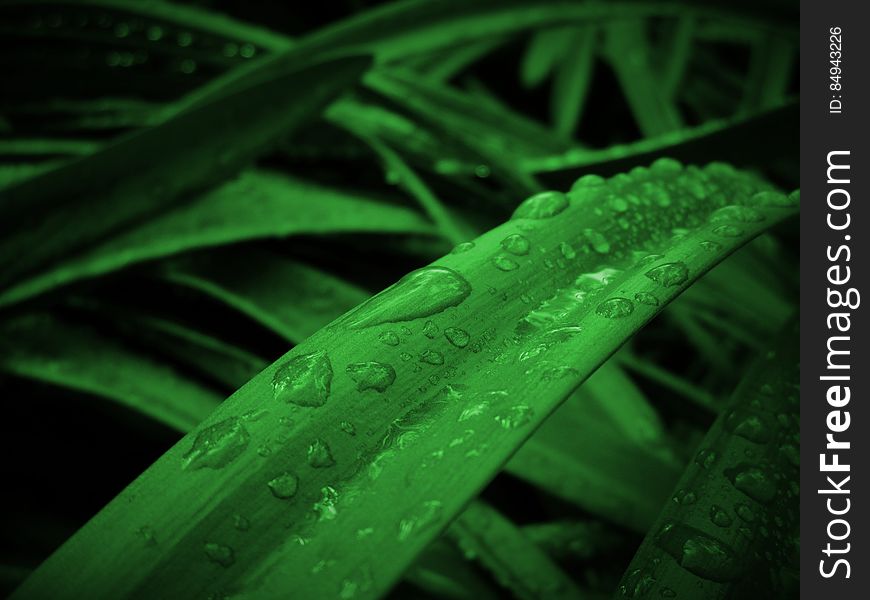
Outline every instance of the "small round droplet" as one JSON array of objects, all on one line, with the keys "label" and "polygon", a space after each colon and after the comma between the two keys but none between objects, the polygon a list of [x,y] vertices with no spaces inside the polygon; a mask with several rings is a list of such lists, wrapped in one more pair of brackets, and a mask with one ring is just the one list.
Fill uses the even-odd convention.
[{"label": "small round droplet", "polygon": [[710,518],[713,523],[719,527],[726,528],[730,526],[733,520],[729,514],[721,507],[717,505],[712,505],[710,512]]},{"label": "small round droplet", "polygon": [[233,516],[233,527],[239,531],[248,531],[251,526],[250,520],[239,514]]},{"label": "small round droplet", "polygon": [[447,340],[454,346],[460,348],[464,348],[470,343],[470,335],[463,329],[455,327],[449,327],[444,330],[444,334]]},{"label": "small round droplet", "polygon": [[424,327],[423,332],[426,337],[430,339],[434,339],[439,334],[439,329],[437,325],[432,321],[430,320],[426,322]]},{"label": "small round droplet", "polygon": [[444,364],[444,357],[440,352],[432,350],[425,350],[420,356],[420,360],[421,362],[433,365],[440,365]]},{"label": "small round droplet", "polygon": [[656,267],[646,272],[646,277],[658,283],[664,287],[671,287],[678,286],[686,282],[688,278],[688,269],[684,263],[678,261],[676,262],[666,263]]},{"label": "small round droplet", "polygon": [[722,250],[722,245],[718,242],[709,240],[705,240],[700,242],[700,246],[705,250],[711,252],[718,252]]},{"label": "small round droplet", "polygon": [[766,503],[771,501],[776,495],[776,485],[772,477],[763,469],[759,467],[746,465],[741,465],[737,467],[738,468],[726,470],[725,475],[731,480],[734,487],[760,503]]},{"label": "small round droplet", "polygon": [[307,459],[310,466],[318,469],[331,467],[336,464],[329,446],[323,439],[315,439],[309,446],[307,452]]},{"label": "small round droplet", "polygon": [[571,191],[574,191],[583,188],[599,187],[606,185],[606,180],[601,176],[593,174],[587,174],[576,180],[572,186]]},{"label": "small round droplet", "polygon": [[527,199],[516,209],[511,218],[516,219],[524,218],[529,219],[543,219],[552,217],[561,213],[568,207],[568,198],[564,193],[556,191],[546,191],[537,194]]},{"label": "small round droplet", "polygon": [[572,245],[566,242],[561,242],[559,246],[559,250],[562,255],[566,260],[570,260],[575,258],[577,254]]},{"label": "small round droplet", "polygon": [[250,440],[250,436],[239,418],[235,417],[230,417],[214,424],[200,431],[197,435],[191,447],[182,459],[182,468],[188,470],[196,470],[202,468],[208,468],[219,469],[236,459],[248,447]]},{"label": "small round droplet", "polygon": [[750,198],[750,202],[753,206],[772,207],[791,207],[799,204],[799,190],[787,196],[781,192],[771,191],[763,191],[755,194]]},{"label": "small round droplet", "polygon": [[340,429],[349,435],[354,436],[356,435],[356,431],[355,427],[351,422],[347,421],[342,421],[340,424]]},{"label": "small round droplet", "polygon": [[650,169],[653,173],[660,174],[667,174],[678,173],[683,170],[683,165],[677,160],[669,158],[659,158],[652,163]]},{"label": "small round droplet", "polygon": [[499,270],[507,272],[515,270],[519,268],[519,264],[515,260],[504,254],[497,254],[492,260],[493,263]]},{"label": "small round droplet", "polygon": [[524,236],[520,234],[511,234],[503,239],[500,244],[505,251],[511,254],[519,256],[523,256],[528,254],[531,246],[529,240]]},{"label": "small round droplet", "polygon": [[596,309],[596,313],[601,316],[610,319],[624,318],[632,314],[634,309],[634,305],[629,299],[621,297],[614,297],[601,302]]},{"label": "small round droplet", "polygon": [[234,564],[235,560],[234,550],[229,546],[212,542],[208,542],[204,544],[204,550],[208,560],[225,568],[227,568]]},{"label": "small round droplet", "polygon": [[293,474],[289,472],[285,472],[268,481],[267,485],[275,497],[281,499],[287,499],[291,498],[296,494],[298,487],[298,478]]},{"label": "small round droplet", "polygon": [[738,517],[745,522],[750,523],[754,521],[756,517],[754,512],[746,503],[740,503],[735,506],[735,511]]}]

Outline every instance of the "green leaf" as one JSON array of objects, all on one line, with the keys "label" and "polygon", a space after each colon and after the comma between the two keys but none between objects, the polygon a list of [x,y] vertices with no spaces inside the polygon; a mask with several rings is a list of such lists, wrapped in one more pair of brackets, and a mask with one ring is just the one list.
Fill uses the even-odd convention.
[{"label": "green leaf", "polygon": [[178,430],[187,431],[194,427],[218,405],[221,399],[219,394],[159,363],[146,355],[137,352],[85,325],[62,320],[45,313],[31,313],[3,322],[0,340],[0,369],[7,373],[52,385],[61,386],[102,397],[141,413]]},{"label": "green leaf", "polygon": [[626,571],[618,591],[630,598],[643,594],[695,599],[718,597],[790,597],[797,592],[798,527],[799,403],[798,330],[791,323],[767,352],[762,355],[737,388],[727,409],[715,422],[676,487],[673,502],[667,503]]},{"label": "green leaf", "polygon": [[5,189],[0,214],[3,218],[0,264],[3,274],[2,283],[7,285],[35,269],[52,265],[68,255],[173,205],[177,199],[235,175],[239,169],[316,112],[368,67],[368,58],[347,58],[287,68],[279,76],[218,97],[175,115],[160,125],[130,135],[94,153]]},{"label": "green leaf", "polygon": [[[352,590],[356,598],[373,598],[388,590],[410,563],[485,484],[555,408],[614,351],[693,281],[755,235],[795,214],[797,201],[727,167],[683,168],[672,161],[659,161],[650,168],[604,181],[596,177],[579,180],[568,196],[555,192],[528,199],[508,222],[475,239],[474,245],[415,272],[311,336],[239,390],[198,427],[165,454],[40,567],[12,597],[70,595],[86,589],[90,595],[126,596],[160,588],[166,596],[225,595],[325,597]],[[145,524],[155,532],[156,545],[137,544],[133,533]],[[251,523],[248,532],[234,528],[234,515],[241,515]],[[544,346],[531,362],[519,360],[523,353]],[[263,445],[276,449],[265,456],[252,450]]]},{"label": "green leaf", "polygon": [[402,207],[270,171],[255,170],[245,172],[236,179],[116,236],[90,249],[61,261],[51,269],[22,281],[0,293],[0,306],[13,304],[79,280],[96,277],[142,262],[168,257],[188,251],[254,239],[284,237],[303,234],[312,235],[358,232],[434,234],[434,230],[418,214]]}]

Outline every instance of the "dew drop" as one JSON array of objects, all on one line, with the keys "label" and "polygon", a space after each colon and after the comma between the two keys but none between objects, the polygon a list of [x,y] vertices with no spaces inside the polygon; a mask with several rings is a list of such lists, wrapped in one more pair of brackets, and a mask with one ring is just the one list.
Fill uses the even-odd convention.
[{"label": "dew drop", "polygon": [[475,243],[470,241],[464,242],[458,244],[451,250],[451,254],[461,254],[467,252],[475,247]]},{"label": "dew drop", "polygon": [[726,544],[689,525],[668,523],[660,530],[655,539],[656,543],[676,560],[679,565],[689,572],[701,578],[716,582],[728,582],[739,576],[741,569],[735,554]]},{"label": "dew drop", "polygon": [[717,252],[721,251],[723,247],[720,243],[713,241],[709,240],[705,240],[700,242],[700,246],[705,250],[712,252]]},{"label": "dew drop", "polygon": [[331,364],[326,352],[319,351],[297,356],[284,363],[276,370],[272,380],[272,387],[275,398],[304,407],[318,407],[323,405],[329,397],[333,372]]},{"label": "dew drop", "polygon": [[204,544],[204,551],[208,559],[208,560],[225,568],[230,567],[235,561],[235,555],[233,549],[229,546],[212,542],[208,542]]},{"label": "dew drop", "polygon": [[424,502],[420,510],[400,520],[398,527],[398,541],[402,542],[419,533],[435,525],[441,519],[443,512],[442,502],[434,500]]},{"label": "dew drop", "polygon": [[728,205],[714,211],[709,218],[710,223],[716,224],[725,223],[750,223],[759,222],[764,220],[764,216],[753,208],[747,206],[735,205]]},{"label": "dew drop", "polygon": [[335,465],[335,461],[332,455],[329,445],[323,440],[318,438],[309,445],[307,452],[307,461],[310,466],[318,469],[331,467]]},{"label": "dew drop", "polygon": [[390,364],[371,361],[369,362],[354,363],[347,365],[346,372],[357,385],[357,391],[373,390],[382,393],[393,384],[396,378],[396,373],[394,369]]},{"label": "dew drop", "polygon": [[501,412],[495,416],[495,420],[505,429],[516,429],[525,425],[531,422],[534,416],[534,410],[529,406],[524,404],[520,404],[511,407],[505,411]]},{"label": "dew drop", "polygon": [[658,283],[664,287],[671,287],[678,286],[686,282],[688,278],[688,269],[683,262],[678,261],[676,262],[666,263],[656,267],[646,272],[646,277]]},{"label": "dew drop", "polygon": [[577,254],[572,245],[564,241],[560,243],[559,248],[561,254],[566,260],[570,260],[575,258]]},{"label": "dew drop", "polygon": [[659,158],[652,163],[650,169],[653,173],[660,174],[667,174],[678,173],[683,169],[683,165],[677,160],[669,158]]},{"label": "dew drop", "polygon": [[659,306],[659,301],[657,297],[651,293],[647,292],[639,292],[635,294],[634,298],[637,303],[646,305],[651,306]]},{"label": "dew drop", "polygon": [[515,270],[520,266],[517,262],[508,256],[504,254],[499,254],[492,258],[493,265],[500,270],[506,272]]},{"label": "dew drop", "polygon": [[776,494],[776,485],[772,478],[764,469],[758,467],[743,464],[734,469],[726,470],[725,474],[731,481],[735,488],[741,491],[758,502],[766,503],[772,500]]},{"label": "dew drop", "polygon": [[298,487],[298,478],[293,474],[289,472],[285,472],[270,480],[267,485],[274,497],[281,499],[287,499],[291,498],[296,494]]},{"label": "dew drop", "polygon": [[763,444],[769,442],[772,436],[771,428],[763,416],[739,410],[733,410],[727,417],[725,423],[726,428],[741,437],[754,443]]},{"label": "dew drop", "polygon": [[511,234],[503,239],[500,244],[503,250],[511,254],[519,256],[523,256],[528,254],[531,246],[529,240],[524,236],[520,234]]},{"label": "dew drop", "polygon": [[748,523],[752,522],[756,519],[754,512],[746,503],[740,503],[735,506],[735,511],[738,517],[742,520]]},{"label": "dew drop", "polygon": [[345,317],[351,327],[362,327],[391,322],[402,322],[435,315],[451,307],[459,305],[470,295],[472,288],[465,278],[454,270],[440,266],[429,266],[409,273],[395,284],[370,299],[355,309]]},{"label": "dew drop", "polygon": [[717,454],[714,450],[708,449],[701,449],[697,454],[695,458],[695,463],[705,469],[709,469],[715,462],[717,458]]},{"label": "dew drop", "polygon": [[340,424],[340,429],[349,435],[354,436],[356,435],[356,431],[355,427],[351,422],[347,421],[342,421]]},{"label": "dew drop", "polygon": [[605,236],[596,230],[587,228],[583,230],[583,234],[595,252],[601,254],[608,254],[611,250],[611,245]]},{"label": "dew drop", "polygon": [[722,237],[734,238],[739,237],[743,234],[743,230],[739,227],[733,225],[727,224],[723,224],[718,226],[713,229],[713,233]]},{"label": "dew drop", "polygon": [[606,180],[601,176],[593,174],[587,174],[576,180],[572,186],[571,191],[573,191],[584,188],[590,188],[603,186],[606,184]]},{"label": "dew drop", "polygon": [[458,348],[464,348],[470,343],[470,335],[463,329],[456,327],[449,327],[444,330],[444,334],[449,343]]},{"label": "dew drop", "polygon": [[674,502],[681,505],[691,505],[696,502],[697,498],[695,493],[684,489],[679,489],[676,493],[673,498]]},{"label": "dew drop", "polygon": [[634,307],[633,303],[629,299],[621,297],[613,297],[602,302],[597,306],[596,313],[601,316],[610,319],[624,318],[632,314]]},{"label": "dew drop", "polygon": [[313,506],[313,510],[318,516],[318,521],[326,521],[335,519],[337,515],[337,505],[339,497],[337,490],[331,486],[325,486],[321,488],[321,497]]},{"label": "dew drop", "polygon": [[428,364],[435,365],[439,365],[444,364],[444,357],[440,352],[432,350],[425,350],[420,356],[420,361]]},{"label": "dew drop", "polygon": [[200,431],[197,435],[191,447],[182,459],[182,468],[188,470],[196,470],[202,468],[209,468],[218,469],[224,467],[238,457],[248,447],[250,440],[250,436],[239,418],[235,417],[230,417],[214,424]]},{"label": "dew drop", "polygon": [[430,320],[426,322],[424,327],[423,332],[426,337],[430,339],[434,339],[439,334],[439,329],[437,325],[432,321]]},{"label": "dew drop", "polygon": [[239,514],[233,515],[233,525],[236,530],[241,531],[248,531],[251,525],[250,520]]},{"label": "dew drop", "polygon": [[537,194],[527,199],[517,207],[510,219],[543,219],[552,217],[561,213],[568,207],[568,198],[564,193],[556,191],[546,191]]},{"label": "dew drop", "polygon": [[781,192],[771,191],[763,191],[757,193],[751,197],[750,202],[753,206],[776,207],[791,207],[799,204],[799,190],[787,196]]},{"label": "dew drop", "polygon": [[712,505],[710,512],[710,519],[717,527],[728,528],[732,523],[732,518],[723,508],[717,505]]},{"label": "dew drop", "polygon": [[391,331],[386,331],[379,334],[378,339],[382,344],[389,346],[395,346],[399,345],[400,341],[399,336],[395,332]]}]

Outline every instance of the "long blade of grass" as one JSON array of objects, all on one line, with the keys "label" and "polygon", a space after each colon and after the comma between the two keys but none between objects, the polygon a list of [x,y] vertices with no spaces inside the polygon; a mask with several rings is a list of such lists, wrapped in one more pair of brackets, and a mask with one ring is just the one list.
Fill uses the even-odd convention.
[{"label": "long blade of grass", "polygon": [[4,189],[0,211],[3,218],[0,227],[0,270],[5,284],[99,240],[109,234],[172,206],[179,197],[230,177],[254,157],[313,114],[369,66],[367,58],[347,58],[286,69],[277,77],[177,114],[162,124],[133,134],[90,155]]},{"label": "long blade of grass", "polygon": [[797,591],[798,523],[799,400],[798,331],[793,323],[761,358],[735,391],[727,411],[720,415],[706,436],[697,455],[677,484],[673,502],[668,502],[628,568],[618,590],[622,597],[636,597],[644,594],[693,599],[731,597],[790,597]]},{"label": "long blade of grass", "polygon": [[199,249],[259,238],[276,238],[304,234],[313,235],[358,232],[431,234],[435,231],[420,215],[411,210],[274,172],[255,170],[246,172],[236,179],[87,250],[60,262],[51,269],[19,282],[0,293],[0,306],[7,306],[79,280],[91,278],[139,263]]},{"label": "long blade of grass", "polygon": [[285,338],[289,342],[297,344],[340,315],[368,298],[368,292],[314,267],[264,250],[249,249],[243,252],[218,252],[179,261],[165,265],[163,277],[176,284],[193,289],[217,299]]},{"label": "long blade of grass", "polygon": [[218,405],[221,399],[218,393],[177,373],[144,354],[135,351],[87,326],[61,320],[47,314],[33,313],[5,321],[1,338],[0,369],[6,373],[99,396],[111,400],[181,431],[187,431],[194,427]]},{"label": "long blade of grass", "polygon": [[[251,598],[332,596],[351,589],[356,598],[375,598],[390,587],[415,557],[488,481],[543,420],[600,364],[685,287],[742,244],[796,212],[797,195],[786,197],[758,180],[716,165],[701,170],[662,160],[649,169],[605,180],[593,177],[580,180],[568,195],[555,192],[533,197],[519,207],[512,220],[484,234],[465,247],[412,274],[314,334],[248,383],[137,479],[29,577],[13,598],[77,595],[142,597],[159,588],[167,597],[242,593]],[[146,524],[155,531],[158,544],[140,545],[130,533]],[[530,362],[520,360],[521,354],[543,345],[547,349]],[[281,450],[262,456],[249,447],[266,443]],[[233,515],[241,515],[251,524],[247,532],[235,529]],[[618,223],[628,219],[630,236]]]},{"label": "long blade of grass", "polygon": [[561,137],[572,138],[583,113],[584,103],[589,87],[595,62],[598,29],[592,26],[581,26],[573,29],[568,40],[569,44],[561,60],[556,67],[551,98],[551,112],[554,129]]},{"label": "long blade of grass", "polygon": [[478,500],[471,503],[448,530],[448,535],[454,539],[465,554],[475,556],[495,577],[499,583],[510,591],[513,597],[526,600],[582,598],[583,594],[566,574],[512,522],[488,504]]}]

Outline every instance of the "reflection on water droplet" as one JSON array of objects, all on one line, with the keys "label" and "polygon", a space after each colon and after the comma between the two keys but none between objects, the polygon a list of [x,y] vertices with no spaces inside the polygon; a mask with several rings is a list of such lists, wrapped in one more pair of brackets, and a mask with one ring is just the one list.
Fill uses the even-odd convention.
[{"label": "reflection on water droplet", "polygon": [[678,286],[686,282],[688,278],[688,269],[684,263],[677,261],[678,262],[667,263],[660,265],[646,272],[646,277],[658,283],[664,287],[671,287]]},{"label": "reflection on water droplet", "polygon": [[503,239],[500,244],[503,250],[511,254],[520,256],[527,255],[530,250],[530,242],[526,237],[520,234],[511,234]]},{"label": "reflection on water droplet", "polygon": [[435,365],[440,365],[444,363],[444,357],[440,352],[432,350],[425,350],[420,356],[420,361],[428,364]]},{"label": "reflection on water droplet", "polygon": [[471,286],[464,277],[457,272],[443,266],[429,266],[409,273],[395,284],[370,299],[355,309],[339,322],[346,321],[352,327],[362,327],[391,322],[403,322],[434,315],[463,302],[471,292]]},{"label": "reflection on water droplet", "polygon": [[501,412],[495,416],[495,420],[505,429],[515,429],[525,425],[531,422],[535,414],[533,409],[527,405],[523,404],[519,404],[511,407],[506,410]]},{"label": "reflection on water droplet", "polygon": [[287,499],[291,498],[296,494],[298,487],[298,478],[293,474],[289,472],[284,472],[270,480],[267,485],[275,497],[281,499]]},{"label": "reflection on water droplet", "polygon": [[250,441],[250,436],[239,418],[235,417],[230,417],[214,424],[200,431],[197,435],[191,447],[182,459],[182,469],[195,470],[206,467],[216,469],[224,467],[240,455],[247,447]]},{"label": "reflection on water droplet", "polygon": [[390,346],[395,346],[399,345],[400,341],[399,336],[395,332],[391,331],[385,331],[378,335],[378,340],[385,345]]},{"label": "reflection on water droplet", "polygon": [[467,252],[475,247],[475,242],[463,242],[458,244],[451,250],[451,254],[461,254]]},{"label": "reflection on water droplet", "polygon": [[713,229],[713,233],[720,236],[725,237],[734,238],[739,237],[743,234],[743,230],[739,227],[732,225],[728,224],[724,224],[718,226]]},{"label": "reflection on water droplet", "polygon": [[506,272],[515,270],[520,266],[517,262],[508,256],[503,254],[500,254],[493,257],[492,261],[496,268],[502,271]]},{"label": "reflection on water droplet", "polygon": [[659,306],[659,301],[656,296],[648,292],[637,292],[634,297],[635,301],[641,304],[652,306]]},{"label": "reflection on water droplet", "polygon": [[561,213],[568,207],[568,200],[566,195],[557,191],[546,191],[537,194],[529,198],[519,205],[512,215],[511,219],[518,219],[522,218],[531,219],[543,219],[552,217]]},{"label": "reflection on water droplet", "polygon": [[444,334],[447,340],[454,346],[459,348],[463,348],[467,346],[470,340],[470,335],[463,329],[455,327],[449,327],[444,330]]},{"label": "reflection on water droplet", "polygon": [[372,361],[368,362],[348,364],[345,371],[357,385],[357,391],[373,390],[382,393],[393,384],[396,378],[396,373],[393,367],[389,364]]},{"label": "reflection on water droplet", "polygon": [[233,549],[229,546],[212,542],[208,542],[204,544],[204,550],[208,560],[225,568],[230,567],[235,561],[235,557]]},{"label": "reflection on water droplet", "polygon": [[331,453],[329,445],[322,439],[315,439],[309,446],[307,452],[307,459],[310,466],[314,468],[325,468],[335,466],[335,461]]},{"label": "reflection on water droplet", "polygon": [[716,582],[729,582],[741,574],[741,566],[733,550],[723,542],[693,527],[683,524],[667,523],[656,536],[655,543],[673,557],[682,568],[699,577]]},{"label": "reflection on water droplet", "polygon": [[713,523],[719,527],[727,528],[731,525],[732,519],[728,513],[721,507],[717,505],[712,505],[710,512],[710,518]]},{"label": "reflection on water droplet", "polygon": [[294,357],[277,368],[272,379],[273,392],[276,399],[306,407],[318,407],[323,405],[329,397],[333,372],[332,367],[326,352],[320,351]]},{"label": "reflection on water droplet", "polygon": [[772,500],[776,495],[776,485],[772,477],[762,468],[750,465],[742,464],[735,468],[726,470],[725,474],[731,481],[735,488],[741,491],[750,497],[761,503],[766,503]]},{"label": "reflection on water droplet", "polygon": [[610,319],[623,318],[632,314],[634,309],[633,303],[626,298],[619,297],[615,297],[606,300],[599,304],[596,309],[596,313],[601,316]]},{"label": "reflection on water droplet", "polygon": [[313,506],[313,510],[318,516],[318,521],[324,521],[333,520],[337,515],[337,504],[339,495],[336,489],[331,486],[325,486],[321,488],[321,497]]}]

